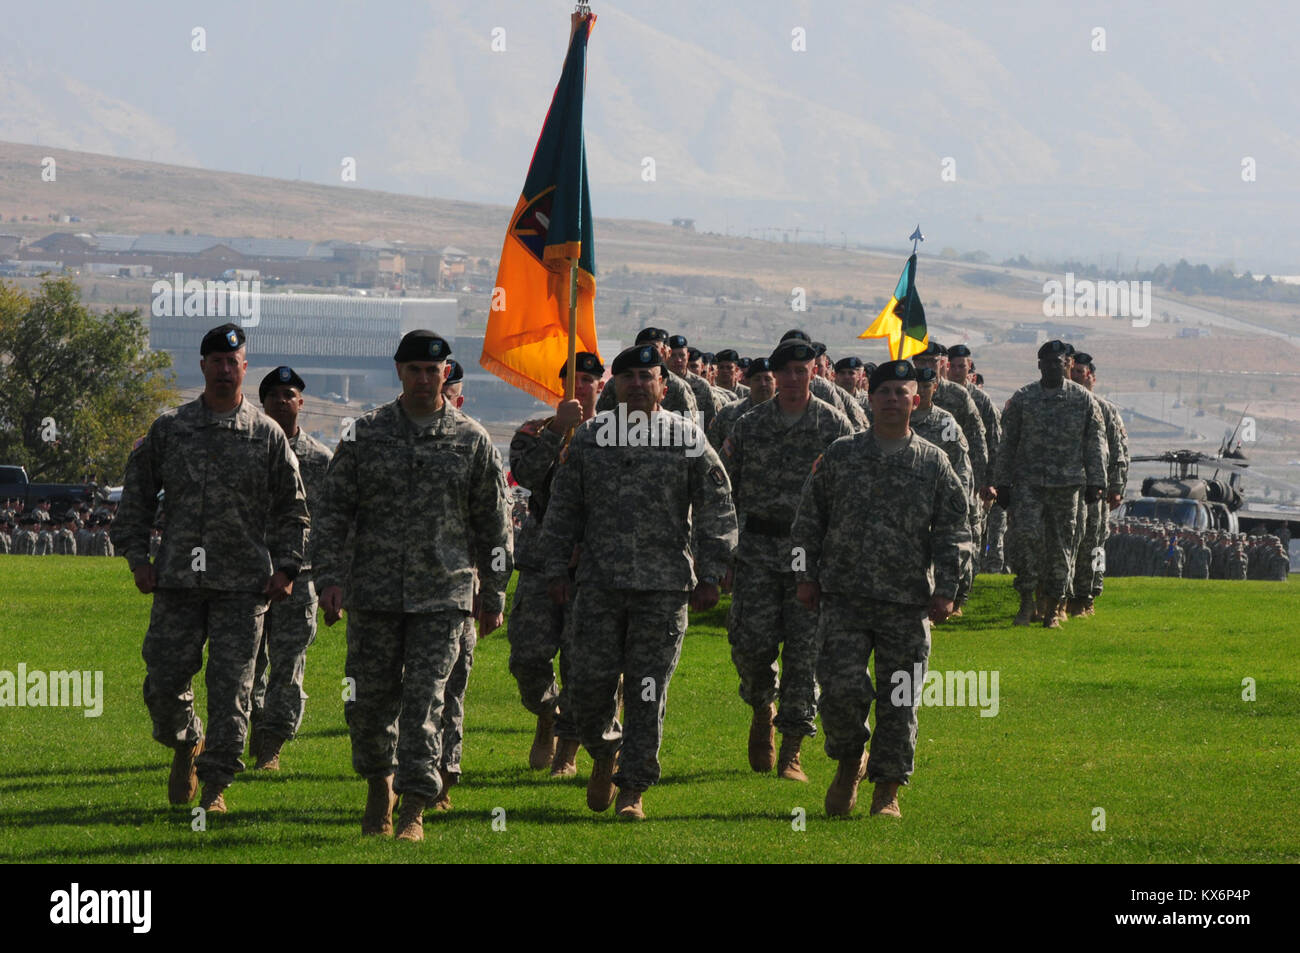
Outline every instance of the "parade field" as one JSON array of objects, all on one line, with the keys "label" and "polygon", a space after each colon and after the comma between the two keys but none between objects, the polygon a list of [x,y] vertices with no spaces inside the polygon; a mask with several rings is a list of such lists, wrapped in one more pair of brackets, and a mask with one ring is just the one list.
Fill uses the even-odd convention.
[{"label": "parade field", "polygon": [[[581,752],[578,777],[557,781],[526,767],[535,719],[518,703],[504,629],[479,643],[468,691],[463,779],[449,815],[427,814],[423,844],[398,843],[359,835],[366,785],[353,774],[341,699],[345,626],[323,627],[307,658],[307,712],[299,738],[285,747],[279,773],[244,772],[225,793],[231,813],[197,823],[192,809],[166,805],[168,751],[153,741],[140,687],[145,674],[140,649],[152,600],[136,593],[122,560],[0,558],[0,862],[74,863],[517,862],[693,862],[1300,863],[1300,833],[1293,822],[1300,708],[1300,588],[1294,584],[1109,578],[1095,618],[1070,620],[1060,631],[1010,626],[1017,602],[1008,577],[979,577],[965,617],[934,630],[931,670],[970,673],[984,691],[958,704],[933,705],[924,693],[914,782],[900,793],[902,821],[867,816],[869,785],[852,819],[828,820],[821,804],[835,769],[816,738],[803,746],[809,786],[752,774],[744,750],[750,710],[740,701],[723,625],[727,603],[693,618],[669,695],[660,783],[644,796],[648,823],[632,826],[587,810],[583,797],[591,759]],[[16,704],[19,665],[27,674],[78,671],[91,695],[62,706]],[[206,705],[201,677],[195,688],[201,716]]]}]

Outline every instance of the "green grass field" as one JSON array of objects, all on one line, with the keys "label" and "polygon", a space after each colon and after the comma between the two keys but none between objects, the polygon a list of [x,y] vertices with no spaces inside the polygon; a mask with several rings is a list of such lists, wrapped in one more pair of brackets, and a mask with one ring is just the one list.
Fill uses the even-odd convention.
[{"label": "green grass field", "polygon": [[[723,627],[726,605],[694,618],[670,692],[662,759],[664,780],[646,794],[647,823],[631,826],[587,811],[583,794],[591,760],[580,753],[578,778],[558,782],[525,766],[534,720],[520,705],[508,670],[505,630],[481,642],[470,684],[463,778],[450,815],[426,817],[426,842],[412,845],[359,836],[365,785],[353,774],[342,711],[343,627],[322,628],[308,658],[308,707],[300,736],[285,749],[279,774],[242,774],[226,795],[231,814],[209,818],[206,831],[192,831],[190,809],[167,806],[165,788],[170,752],[153,742],[140,688],[145,672],[139,652],[151,601],[135,592],[122,560],[0,557],[0,670],[103,670],[103,715],[88,719],[76,708],[0,708],[0,859],[12,862],[803,862],[1300,862],[1293,783],[1300,746],[1300,585],[1112,579],[1095,618],[1070,622],[1060,633],[1009,626],[1015,603],[1009,577],[980,577],[966,617],[935,630],[932,669],[999,672],[999,713],[985,718],[977,707],[921,708],[916,772],[900,797],[902,822],[868,817],[862,802],[851,820],[828,820],[821,803],[835,769],[817,740],[804,744],[809,786],[753,775],[744,755],[749,712],[739,699]],[[1244,678],[1255,679],[1256,701],[1242,700]],[[493,829],[493,809],[504,808],[504,830]],[[1094,830],[1096,807],[1105,811],[1105,830]],[[201,715],[206,707],[201,678],[195,686]]]}]

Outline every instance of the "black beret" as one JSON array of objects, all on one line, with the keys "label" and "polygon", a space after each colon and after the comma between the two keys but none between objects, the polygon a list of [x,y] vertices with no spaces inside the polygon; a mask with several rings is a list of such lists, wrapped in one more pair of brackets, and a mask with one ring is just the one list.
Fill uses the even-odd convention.
[{"label": "black beret", "polygon": [[1070,353],[1065,344],[1059,340],[1052,340],[1045,343],[1038,349],[1037,356],[1040,359],[1062,356]]},{"label": "black beret", "polygon": [[443,362],[451,355],[451,348],[446,340],[434,332],[422,329],[409,332],[402,338],[393,360],[399,363],[415,361],[428,362]]},{"label": "black beret", "polygon": [[925,367],[916,369],[916,377],[918,384],[924,382],[931,382],[937,379],[937,371],[933,368]]},{"label": "black beret", "polygon": [[612,374],[616,375],[628,370],[663,366],[663,361],[657,348],[646,344],[624,349],[614,360],[612,366]]},{"label": "black beret", "polygon": [[735,363],[740,361],[740,356],[736,350],[730,348],[721,350],[716,353],[716,358],[717,362],[728,361]]},{"label": "black beret", "polygon": [[869,393],[874,392],[880,384],[891,381],[917,381],[917,371],[913,364],[906,360],[895,360],[880,364],[872,373],[869,380]]},{"label": "black beret", "polygon": [[818,358],[826,353],[827,347],[824,343],[815,341],[811,342],[812,346]]},{"label": "black beret", "polygon": [[745,369],[749,367],[754,359],[747,357],[740,357],[736,362],[739,367]]},{"label": "black beret", "polygon": [[292,368],[282,365],[269,372],[261,381],[258,392],[260,402],[265,403],[268,392],[275,386],[287,385],[297,389],[300,394],[305,391],[305,384],[301,378]]},{"label": "black beret", "polygon": [[798,329],[790,329],[782,336],[781,341],[796,339],[811,343],[811,337],[805,332]]},{"label": "black beret", "polygon": [[1075,351],[1073,355],[1075,362],[1086,365],[1091,365],[1093,362],[1093,356],[1087,353],[1079,351]]},{"label": "black beret", "polygon": [[1074,346],[1070,342],[1065,342],[1066,352],[1069,355],[1073,356],[1075,352]]},{"label": "black beret", "polygon": [[703,352],[693,346],[688,349],[688,361],[703,360]]},{"label": "black beret", "polygon": [[876,370],[877,366],[875,363],[870,362],[866,362],[864,365],[864,372],[868,378]]},{"label": "black beret", "polygon": [[774,372],[780,370],[791,361],[810,361],[816,358],[816,352],[812,345],[796,339],[788,339],[782,341],[772,353],[768,359],[770,369]]},{"label": "black beret", "polygon": [[935,357],[944,356],[948,353],[946,348],[934,340],[930,340],[926,348],[919,356],[930,357]]},{"label": "black beret", "polygon": [[718,362],[715,354],[711,352],[703,352],[702,357],[703,362],[707,365],[714,365]]},{"label": "black beret", "polygon": [[863,366],[861,359],[855,356],[843,357],[834,363],[834,371],[840,371],[852,369],[856,369]]},{"label": "black beret", "polygon": [[447,362],[451,369],[449,374],[443,384],[450,384],[464,381],[464,370],[462,365],[454,359],[448,359]]},{"label": "black beret", "polygon": [[245,345],[245,335],[242,329],[238,325],[231,323],[225,323],[207,332],[201,341],[200,350],[201,357],[213,352],[224,353],[237,351]]},{"label": "black beret", "polygon": [[641,330],[637,335],[635,339],[635,344],[655,343],[668,340],[668,333],[660,328],[648,327]]},{"label": "black beret", "polygon": [[971,357],[971,352],[969,347],[963,344],[958,344],[948,348],[948,357]]},{"label": "black beret", "polygon": [[747,379],[757,374],[771,371],[771,367],[767,358],[760,357],[751,359],[749,358],[741,359],[746,362],[744,370],[744,375]]},{"label": "black beret", "polygon": [[688,339],[683,335],[677,334],[668,337],[667,342],[668,346],[673,349],[680,348],[688,348]]},{"label": "black beret", "polygon": [[[598,356],[591,352],[577,352],[574,357],[578,373],[586,373],[602,378],[605,369]],[[566,359],[559,372],[559,378],[564,379],[567,373],[568,363]]]}]

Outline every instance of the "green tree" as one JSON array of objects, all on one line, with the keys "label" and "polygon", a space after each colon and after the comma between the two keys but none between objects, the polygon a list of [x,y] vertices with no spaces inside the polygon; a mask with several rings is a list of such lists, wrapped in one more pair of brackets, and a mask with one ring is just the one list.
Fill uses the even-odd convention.
[{"label": "green tree", "polygon": [[102,483],[118,483],[135,440],[144,434],[154,417],[176,400],[170,354],[149,351],[147,332],[138,309],[94,314],[82,304],[80,289],[70,277],[45,279],[34,298],[15,285],[0,282],[0,462],[25,466],[33,482],[80,482],[86,473],[96,474]]}]

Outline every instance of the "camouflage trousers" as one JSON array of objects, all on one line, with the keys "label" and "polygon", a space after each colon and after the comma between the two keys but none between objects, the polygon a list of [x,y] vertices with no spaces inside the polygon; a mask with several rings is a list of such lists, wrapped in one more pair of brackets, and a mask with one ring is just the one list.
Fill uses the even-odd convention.
[{"label": "camouflage trousers", "polygon": [[1071,591],[1073,597],[1079,599],[1095,598],[1102,593],[1105,571],[1105,543],[1110,531],[1107,519],[1108,505],[1104,499],[1091,504],[1084,502],[1080,493],[1079,512],[1079,537],[1075,554],[1075,567]]},{"label": "camouflage trousers", "polygon": [[205,737],[202,722],[195,712],[192,679],[203,667],[203,647],[209,644],[205,682],[207,693],[208,727],[204,749],[197,762],[198,776],[206,783],[229,785],[243,765],[240,759],[244,749],[250,713],[255,659],[268,603],[262,594],[208,590],[156,589],[142,653],[146,666],[144,697],[153,725],[153,738],[171,748],[188,748]]},{"label": "camouflage trousers", "polygon": [[[930,652],[930,626],[926,608],[832,594],[823,594],[818,631],[819,651],[816,677],[821,686],[820,708],[827,755],[835,761],[858,758],[869,738],[872,743],[866,777],[872,782],[889,781],[906,784],[913,770],[917,731],[917,709]],[[876,703],[874,739],[867,722],[873,699]],[[868,661],[875,652],[875,687],[872,681]],[[913,690],[900,694],[899,684],[905,684]]]},{"label": "camouflage trousers", "polygon": [[[968,600],[976,570],[975,559],[977,554],[973,551],[962,550],[959,561],[959,569],[960,575],[954,601],[955,606],[962,606]],[[977,496],[973,496],[968,499],[969,522],[973,540],[979,540],[983,531],[984,515],[981,502]]]},{"label": "camouflage trousers", "polygon": [[995,504],[986,515],[984,536],[980,547],[981,561],[979,571],[989,573],[1000,573],[1004,566],[1004,538],[1007,527],[1007,514],[1004,508]]},{"label": "camouflage trousers", "polygon": [[348,618],[345,672],[354,696],[345,702],[344,713],[350,731],[353,767],[363,778],[380,778],[396,771],[393,790],[434,799],[440,794],[442,786],[438,771],[441,760],[442,735],[441,726],[446,688],[458,654],[465,613],[452,610],[435,613],[398,613],[352,609]]},{"label": "camouflage trousers", "polygon": [[[812,738],[816,733],[815,675],[817,656],[817,614],[804,608],[796,599],[797,584],[793,572],[775,572],[746,562],[736,565],[728,626],[731,657],[740,678],[739,696],[751,707],[765,707],[779,700],[776,728],[783,736]],[[778,655],[782,668],[778,677]]]},{"label": "camouflage trousers", "polygon": [[[510,642],[509,669],[518,684],[521,700],[526,709],[536,716],[548,707],[556,711],[555,734],[562,739],[579,740],[577,725],[570,710],[567,687],[571,676],[568,645],[571,635],[571,603],[562,607],[551,601],[547,588],[547,581],[538,571],[520,570],[506,633]],[[558,655],[560,682],[557,686],[552,660]]]},{"label": "camouflage trousers", "polygon": [[[618,590],[585,584],[579,586],[573,606],[571,682],[570,691],[581,742],[595,761],[619,755],[615,784],[631,790],[644,790],[658,781],[660,774],[658,755],[661,744],[668,686],[677,665],[688,621],[688,593],[673,591]],[[624,677],[626,727],[617,720],[617,694],[620,674]]]},{"label": "camouflage trousers", "polygon": [[457,642],[457,655],[445,689],[445,699],[441,722],[441,770],[447,775],[459,778],[461,771],[461,759],[463,743],[466,692],[469,675],[472,669],[477,638],[474,620],[467,617],[462,625]]},{"label": "camouflage trousers", "polygon": [[1010,524],[1011,546],[1014,551],[1016,575],[1014,586],[1019,593],[1034,594],[1040,587],[1044,596],[1053,600],[1065,599],[1073,575],[1078,516],[1077,507],[1081,488],[1076,486],[1060,487],[1046,487],[1016,484],[1014,488]]},{"label": "camouflage trousers", "polygon": [[312,580],[299,577],[289,598],[279,603],[272,603],[266,617],[257,655],[252,696],[252,722],[257,730],[287,740],[294,738],[301,724],[307,695],[304,688],[306,650],[315,640],[317,633],[317,596]]}]

